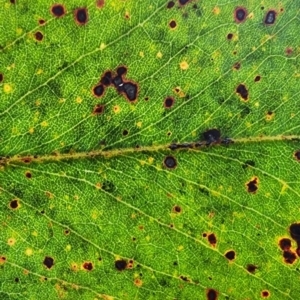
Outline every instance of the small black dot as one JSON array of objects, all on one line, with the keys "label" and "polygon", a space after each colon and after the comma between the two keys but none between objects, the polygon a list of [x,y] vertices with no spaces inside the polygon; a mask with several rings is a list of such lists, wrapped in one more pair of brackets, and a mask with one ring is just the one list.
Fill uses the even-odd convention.
[{"label": "small black dot", "polygon": [[252,264],[248,264],[246,268],[249,273],[254,273],[258,267]]},{"label": "small black dot", "polygon": [[15,279],[16,284],[17,283],[19,282],[19,278],[17,276]]},{"label": "small black dot", "polygon": [[49,270],[54,264],[54,259],[52,257],[46,256],[43,262],[43,263]]},{"label": "small black dot", "polygon": [[170,9],[170,8],[174,7],[175,4],[174,1],[169,1],[167,5],[167,8]]},{"label": "small black dot", "polygon": [[120,271],[124,270],[125,268],[126,270],[127,265],[127,261],[122,259],[123,260],[119,260],[115,261],[115,268]]},{"label": "small black dot", "polygon": [[76,21],[79,25],[83,25],[87,23],[88,17],[86,8],[79,8],[75,10],[75,17]]},{"label": "small black dot", "polygon": [[53,5],[51,8],[51,12],[54,16],[58,17],[62,17],[65,13],[65,11],[64,6],[60,4],[55,4],[57,5]]},{"label": "small black dot", "polygon": [[174,169],[177,165],[176,159],[172,156],[167,156],[164,160],[164,164],[167,168]]},{"label": "small black dot", "polygon": [[32,178],[32,174],[30,172],[26,172],[25,175],[27,178]]},{"label": "small black dot", "polygon": [[242,7],[237,7],[234,12],[234,16],[235,20],[237,23],[241,23],[241,22],[245,21],[247,13],[246,9]]}]

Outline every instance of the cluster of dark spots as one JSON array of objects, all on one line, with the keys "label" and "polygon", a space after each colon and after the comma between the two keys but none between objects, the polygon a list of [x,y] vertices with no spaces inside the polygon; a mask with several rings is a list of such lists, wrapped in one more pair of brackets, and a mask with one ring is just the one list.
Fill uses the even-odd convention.
[{"label": "cluster of dark spots", "polygon": [[167,97],[166,99],[165,97],[164,103],[164,107],[168,109],[172,107],[173,106],[175,101],[173,97]]},{"label": "cluster of dark spots", "polygon": [[166,156],[163,162],[164,166],[169,169],[173,169],[176,168],[177,164],[177,163],[176,159],[172,156]]},{"label": "cluster of dark spots", "polygon": [[0,83],[2,83],[4,79],[4,76],[1,72],[0,74]]},{"label": "cluster of dark spots", "polygon": [[173,7],[174,7],[175,4],[174,1],[169,1],[167,4],[167,8],[170,9]]},{"label": "cluster of dark spots", "polygon": [[246,268],[248,272],[254,274],[255,272],[258,268],[256,265],[252,264],[248,264],[246,267]]},{"label": "cluster of dark spots", "polygon": [[85,270],[90,271],[93,269],[93,264],[90,262],[84,262],[83,265],[82,265]]},{"label": "cluster of dark spots", "polygon": [[25,175],[28,179],[32,178],[32,176],[31,172],[27,171],[25,174]]},{"label": "cluster of dark spots", "polygon": [[264,298],[268,298],[270,296],[270,292],[266,290],[264,290],[261,292],[261,296]]},{"label": "cluster of dark spots", "polygon": [[97,8],[103,8],[104,4],[105,4],[105,0],[97,0],[96,3]]},{"label": "cluster of dark spots", "polygon": [[220,141],[221,133],[219,129],[213,128],[214,129],[210,129],[202,133],[203,137],[203,138],[206,142],[206,145],[210,145],[210,144],[219,142]]},{"label": "cluster of dark spots", "polygon": [[247,12],[245,8],[243,7],[237,7],[234,11],[234,18],[235,22],[240,23],[244,22],[247,16]]},{"label": "cluster of dark spots", "polygon": [[257,191],[258,187],[258,179],[259,178],[255,177],[252,179],[247,183],[246,182],[247,190],[250,193],[255,193]]},{"label": "cluster of dark spots", "polygon": [[123,136],[127,136],[129,132],[127,131],[129,130],[124,129],[122,133]]},{"label": "cluster of dark spots", "polygon": [[18,200],[14,199],[12,201],[11,200],[9,205],[11,209],[17,209],[19,207],[19,203]]},{"label": "cluster of dark spots", "polygon": [[181,275],[179,278],[182,280],[186,282],[190,282],[190,279],[188,277]]},{"label": "cluster of dark spots", "polygon": [[228,33],[230,34],[227,34],[227,39],[230,40],[233,38],[233,34],[232,33]]},{"label": "cluster of dark spots", "polygon": [[116,260],[115,263],[115,267],[118,271],[122,271],[126,269],[127,265],[127,261],[123,259],[119,260]]},{"label": "cluster of dark spots", "polygon": [[255,82],[259,82],[261,80],[261,76],[257,75],[254,80]]},{"label": "cluster of dark spots", "polygon": [[241,66],[240,62],[238,62],[234,64],[233,67],[234,70],[239,70]]},{"label": "cluster of dark spots", "polygon": [[298,150],[294,152],[294,156],[299,162],[300,160],[300,150]]},{"label": "cluster of dark spots", "polygon": [[51,269],[53,267],[54,263],[54,259],[52,257],[46,256],[44,259],[43,264],[47,267],[45,268]]},{"label": "cluster of dark spots", "polygon": [[215,246],[217,242],[217,239],[215,234],[213,233],[212,233],[208,235],[207,238],[209,242],[212,246]]},{"label": "cluster of dark spots", "polygon": [[94,96],[99,98],[100,97],[104,94],[104,86],[101,84],[97,84],[99,85],[94,86],[92,92],[93,90],[93,94]]},{"label": "cluster of dark spots", "polygon": [[181,213],[182,212],[182,208],[178,205],[175,205],[172,209],[173,212],[176,213]]},{"label": "cluster of dark spots", "polygon": [[37,31],[34,35],[35,39],[38,41],[42,41],[44,36],[43,37],[43,33],[39,31]]},{"label": "cluster of dark spots", "polygon": [[66,11],[64,6],[60,4],[55,4],[50,8],[50,12],[56,17],[61,17],[65,15]]},{"label": "cluster of dark spots", "polygon": [[275,23],[276,19],[276,11],[274,10],[269,10],[266,14],[264,21],[264,24],[267,25],[273,25]]},{"label": "cluster of dark spots", "polygon": [[283,256],[285,263],[289,264],[293,264],[295,261],[297,257],[295,253],[289,250],[290,251],[283,251]]},{"label": "cluster of dark spots", "polygon": [[245,169],[249,167],[254,167],[255,166],[255,162],[251,160],[249,160],[245,161],[245,162],[242,166],[243,169]]},{"label": "cluster of dark spots", "polygon": [[88,13],[86,8],[77,8],[74,12],[74,16],[75,22],[79,25],[85,25],[87,23],[88,19]]},{"label": "cluster of dark spots", "polygon": [[245,101],[249,100],[248,99],[248,91],[245,85],[243,84],[239,84],[236,89],[236,93]]},{"label": "cluster of dark spots", "polygon": [[94,107],[93,114],[98,115],[103,113],[104,111],[104,105],[98,104]]},{"label": "cluster of dark spots", "polygon": [[127,268],[132,269],[134,264],[134,261],[131,259],[128,261]]},{"label": "cluster of dark spots", "polygon": [[175,20],[171,20],[169,23],[169,27],[172,29],[176,28],[177,25]]},{"label": "cluster of dark spots", "polygon": [[235,251],[231,250],[230,250],[226,252],[224,256],[226,256],[224,257],[231,261],[235,259]]},{"label": "cluster of dark spots", "polygon": [[207,300],[217,300],[218,298],[218,292],[216,290],[212,289],[208,289],[206,292],[206,294]]},{"label": "cluster of dark spots", "polygon": [[41,24],[41,26],[45,24],[47,22],[43,19],[39,19],[38,22],[40,26]]}]

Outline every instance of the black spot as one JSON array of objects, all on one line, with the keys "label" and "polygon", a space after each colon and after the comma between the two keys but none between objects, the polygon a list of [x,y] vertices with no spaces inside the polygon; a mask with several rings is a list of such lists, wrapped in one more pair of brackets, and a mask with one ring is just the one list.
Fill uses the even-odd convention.
[{"label": "black spot", "polygon": [[206,293],[207,299],[208,300],[217,300],[218,296],[218,294],[216,290],[212,289],[208,289]]},{"label": "black spot", "polygon": [[169,1],[167,5],[167,8],[170,9],[170,8],[174,7],[175,4],[174,1]]},{"label": "black spot", "polygon": [[262,76],[257,75],[254,80],[256,82],[260,81],[261,77]]},{"label": "black spot", "polygon": [[290,250],[291,246],[291,240],[287,238],[283,238],[279,241],[279,245],[282,250],[286,251]]},{"label": "black spot", "polygon": [[295,223],[291,224],[289,229],[290,231],[291,237],[298,243],[300,243],[300,223]]},{"label": "black spot", "polygon": [[242,65],[238,62],[234,64],[233,67],[235,70],[239,70],[241,66]]},{"label": "black spot", "polygon": [[145,97],[144,100],[147,101],[149,100],[149,97]]},{"label": "black spot", "polygon": [[70,231],[66,229],[64,232],[65,235],[69,235],[70,233]]},{"label": "black spot", "polygon": [[79,25],[83,25],[87,23],[88,17],[87,9],[85,8],[79,8],[75,10],[74,14],[75,20]]},{"label": "black spot", "polygon": [[15,209],[17,209],[19,205],[18,202],[19,201],[15,199],[11,201],[10,204],[10,208]]},{"label": "black spot", "polygon": [[16,0],[10,0],[11,5],[12,4],[15,4],[16,2]]},{"label": "black spot", "polygon": [[38,23],[39,21],[39,25],[43,25],[47,22],[43,19],[39,19]]},{"label": "black spot", "polygon": [[1,72],[0,74],[0,83],[3,81],[4,77],[4,76]]},{"label": "black spot", "polygon": [[258,267],[252,264],[248,264],[246,268],[248,272],[254,274],[252,273],[256,273],[255,272]]},{"label": "black spot", "polygon": [[93,94],[97,97],[101,97],[103,95],[104,91],[104,87],[101,83],[100,85],[96,85],[93,89]]},{"label": "black spot", "polygon": [[54,259],[52,257],[46,256],[44,259],[43,263],[48,269],[52,268],[52,267],[54,264]]},{"label": "black spot", "polygon": [[166,108],[170,108],[174,105],[174,101],[176,101],[171,97],[167,97],[164,101],[164,107]]},{"label": "black spot", "polygon": [[91,271],[93,268],[93,264],[90,262],[86,262],[83,264],[83,268],[89,271]]},{"label": "black spot", "polygon": [[107,180],[103,182],[102,186],[102,190],[106,191],[108,193],[112,193],[114,192],[116,188],[114,184],[113,183],[113,182]]},{"label": "black spot", "polygon": [[284,251],[283,253],[284,261],[288,264],[293,264],[297,257],[295,253],[290,251]]},{"label": "black spot", "polygon": [[254,167],[255,166],[255,162],[251,160],[249,160],[245,161],[246,162],[242,165],[243,169],[245,169],[250,166]]},{"label": "black spot", "polygon": [[177,261],[173,262],[174,267],[175,266],[179,265],[178,264]]},{"label": "black spot", "polygon": [[180,213],[182,210],[180,206],[176,205],[173,207],[173,211],[176,213]]},{"label": "black spot", "polygon": [[120,271],[122,271],[126,269],[127,265],[127,261],[122,259],[123,260],[119,260],[115,261],[115,268]]},{"label": "black spot", "polygon": [[208,144],[215,143],[213,142],[218,142],[220,140],[221,134],[220,130],[214,128],[214,129],[207,130],[207,131],[203,133],[203,138],[207,143]]},{"label": "black spot", "polygon": [[239,84],[237,88],[236,89],[236,93],[239,94],[242,99],[246,101],[248,100],[248,91],[245,85],[243,84]]},{"label": "black spot", "polygon": [[15,279],[16,284],[17,283],[19,282],[19,278],[17,276]]},{"label": "black spot", "polygon": [[112,75],[111,71],[106,71],[108,72],[105,72],[101,80],[101,83],[106,86],[110,85],[112,82]]},{"label": "black spot", "polygon": [[265,17],[264,23],[267,25],[271,25],[275,23],[276,17],[276,11],[272,10],[268,11]]},{"label": "black spot", "polygon": [[245,21],[247,14],[247,12],[245,8],[241,7],[237,7],[234,12],[234,18],[237,23],[240,23]]},{"label": "black spot", "polygon": [[56,4],[51,7],[51,12],[54,16],[58,17],[62,17],[65,13],[65,9],[63,5],[59,4]]},{"label": "black spot", "polygon": [[36,40],[38,41],[42,41],[44,36],[43,36],[42,32],[39,31],[34,34]]},{"label": "black spot", "polygon": [[32,174],[31,173],[27,171],[25,174],[26,177],[28,178],[32,178]]},{"label": "black spot", "polygon": [[170,28],[174,29],[176,26],[177,25],[175,20],[171,20],[169,23]]},{"label": "black spot", "polygon": [[230,32],[227,36],[227,39],[230,40],[233,38],[233,34],[231,33]]},{"label": "black spot", "polygon": [[212,233],[207,236],[209,243],[213,246],[215,246],[217,242],[217,239],[214,233]]},{"label": "black spot", "polygon": [[300,161],[300,150],[298,150],[294,153],[294,157],[298,160]]},{"label": "black spot", "polygon": [[189,0],[179,0],[179,4],[181,5],[185,5],[189,2],[191,1]]},{"label": "black spot", "polygon": [[248,182],[247,185],[247,191],[250,193],[254,193],[256,192],[258,188],[257,184],[258,184],[257,178],[254,178],[254,179]]},{"label": "black spot", "polygon": [[225,254],[225,257],[229,260],[234,260],[235,258],[235,251],[231,250],[229,252],[228,250]]},{"label": "black spot", "polygon": [[104,111],[104,105],[97,104],[94,108],[93,113],[96,114],[102,114]]},{"label": "black spot", "polygon": [[126,75],[127,71],[127,68],[123,66],[117,68],[117,73],[119,76],[123,76]]},{"label": "black spot", "polygon": [[131,101],[135,101],[137,98],[137,85],[131,82],[126,82],[125,84],[124,82],[123,89],[124,91],[128,100]]},{"label": "black spot", "polygon": [[179,278],[184,281],[189,282],[189,279],[185,276],[181,275]]},{"label": "black spot", "polygon": [[123,91],[124,89],[123,87],[124,83],[123,85],[123,80],[121,76],[117,76],[113,78],[112,81],[112,82],[118,91]]},{"label": "black spot", "polygon": [[171,169],[173,169],[177,166],[177,162],[176,159],[172,156],[168,156],[167,157],[166,156],[164,160],[164,164],[167,168]]},{"label": "black spot", "polygon": [[126,130],[123,130],[122,135],[124,136],[128,135],[129,131],[128,133],[128,130],[124,129]]}]

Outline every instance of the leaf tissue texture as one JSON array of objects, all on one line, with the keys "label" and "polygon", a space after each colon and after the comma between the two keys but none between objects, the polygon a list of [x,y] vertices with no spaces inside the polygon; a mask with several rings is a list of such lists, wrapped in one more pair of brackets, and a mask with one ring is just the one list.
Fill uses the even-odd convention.
[{"label": "leaf tissue texture", "polygon": [[209,299],[299,299],[300,291],[300,205],[300,128],[299,99],[300,62],[299,5],[298,1],[155,0],[67,0],[60,1],[0,0],[0,256],[0,299]]}]

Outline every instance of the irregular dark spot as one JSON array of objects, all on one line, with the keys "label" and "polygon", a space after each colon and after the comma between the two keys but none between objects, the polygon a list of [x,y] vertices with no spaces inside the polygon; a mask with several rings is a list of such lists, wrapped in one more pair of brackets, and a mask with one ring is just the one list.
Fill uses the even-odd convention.
[{"label": "irregular dark spot", "polygon": [[236,93],[239,94],[242,99],[246,101],[247,99],[248,101],[248,91],[245,85],[243,84],[239,84],[237,88],[236,89]]},{"label": "irregular dark spot", "polygon": [[42,41],[44,36],[43,36],[42,32],[39,31],[34,34],[36,40],[38,41]]},{"label": "irregular dark spot", "polygon": [[0,74],[0,83],[3,81],[4,77],[4,76],[1,72]]},{"label": "irregular dark spot", "polygon": [[179,213],[182,211],[182,210],[180,206],[176,205],[175,205],[172,210],[174,211],[172,212]]},{"label": "irregular dark spot", "polygon": [[181,275],[179,278],[184,281],[189,282],[190,280],[185,276]]},{"label": "irregular dark spot", "polygon": [[106,71],[108,72],[105,72],[101,80],[101,83],[106,86],[110,85],[112,82],[112,75],[111,71]]},{"label": "irregular dark spot", "polygon": [[178,145],[176,144],[171,144],[169,147],[170,150],[174,150],[178,149]]},{"label": "irregular dark spot", "polygon": [[250,166],[254,167],[255,166],[255,162],[251,160],[249,160],[245,161],[246,162],[242,165],[243,169],[245,169]]},{"label": "irregular dark spot", "polygon": [[172,265],[177,266],[178,264],[178,262],[176,261],[172,263],[174,264]]},{"label": "irregular dark spot", "polygon": [[118,67],[117,70],[117,74],[120,76],[122,76],[126,75],[127,71],[127,68],[124,66],[120,66],[122,67]]},{"label": "irregular dark spot", "polygon": [[19,282],[19,278],[17,276],[15,279],[16,284],[17,283]]},{"label": "irregular dark spot", "polygon": [[284,251],[283,253],[284,261],[288,264],[293,264],[296,259],[297,258],[295,253],[290,251]]},{"label": "irregular dark spot", "polygon": [[218,296],[218,292],[216,290],[212,289],[208,289],[206,292],[206,294],[207,300],[217,300]]},{"label": "irregular dark spot", "polygon": [[220,140],[221,134],[220,130],[214,128],[214,129],[207,130],[207,131],[203,133],[203,138],[207,143],[208,144],[215,143],[213,142],[218,142]]},{"label": "irregular dark spot", "polygon": [[235,259],[235,251],[231,250],[229,252],[228,250],[225,254],[225,256],[229,261],[230,259],[230,261]]},{"label": "irregular dark spot", "polygon": [[215,246],[217,242],[217,239],[214,233],[212,233],[207,236],[209,243],[213,246]]},{"label": "irregular dark spot", "polygon": [[39,212],[42,214],[44,214],[46,212],[43,210]]},{"label": "irregular dark spot", "polygon": [[260,81],[261,77],[262,76],[257,75],[254,80],[256,82]]},{"label": "irregular dark spot", "polygon": [[52,267],[54,264],[54,259],[52,257],[46,256],[44,259],[43,263],[48,269],[52,268]]},{"label": "irregular dark spot", "polygon": [[261,292],[261,296],[264,298],[266,298],[270,296],[270,292],[266,290],[265,290]]},{"label": "irregular dark spot", "polygon": [[233,34],[231,33],[230,32],[227,36],[227,39],[230,40],[233,38]]},{"label": "irregular dark spot", "polygon": [[10,204],[10,208],[15,209],[17,209],[19,205],[18,200],[15,199],[11,201]]},{"label": "irregular dark spot", "polygon": [[32,175],[28,170],[25,174],[26,177],[28,178],[32,178]]},{"label": "irregular dark spot", "polygon": [[174,7],[175,4],[174,1],[169,1],[167,4],[167,8],[169,9],[173,7]]},{"label": "irregular dark spot", "polygon": [[168,169],[173,169],[177,166],[177,162],[175,158],[172,156],[167,156],[166,158],[165,156],[164,163],[165,167],[170,168]]},{"label": "irregular dark spot", "polygon": [[144,100],[147,101],[149,100],[149,97],[145,97]]},{"label": "irregular dark spot", "polygon": [[246,268],[248,272],[254,274],[252,273],[256,273],[255,272],[258,267],[252,264],[248,264]]},{"label": "irregular dark spot", "polygon": [[179,4],[181,5],[185,5],[189,2],[191,1],[189,0],[179,0]]},{"label": "irregular dark spot", "polygon": [[234,64],[233,67],[235,70],[239,70],[241,66],[242,65],[238,62]]},{"label": "irregular dark spot", "polygon": [[114,192],[116,188],[114,184],[113,183],[113,182],[107,180],[103,182],[102,186],[102,190],[106,191],[108,193],[112,193]]},{"label": "irregular dark spot", "polygon": [[11,5],[12,4],[15,4],[16,2],[16,0],[10,0]]},{"label": "irregular dark spot", "polygon": [[129,131],[128,133],[128,130],[124,129],[126,130],[123,130],[122,135],[124,136],[128,135]]},{"label": "irregular dark spot", "polygon": [[127,98],[130,101],[135,101],[137,98],[137,89],[138,91],[137,85],[131,82],[126,82],[125,84],[124,82],[123,88]]},{"label": "irregular dark spot", "polygon": [[282,250],[286,251],[290,250],[291,246],[291,240],[288,238],[283,238],[279,241],[279,245]]},{"label": "irregular dark spot", "polygon": [[298,150],[294,153],[294,157],[299,161],[300,161],[300,150]]},{"label": "irregular dark spot", "polygon": [[90,262],[86,262],[83,264],[83,268],[89,271],[91,271],[93,268],[93,264]]},{"label": "irregular dark spot", "polygon": [[291,236],[299,245],[300,243],[300,223],[295,223],[291,224],[289,229],[290,231]]},{"label": "irregular dark spot", "polygon": [[240,23],[245,21],[247,14],[247,12],[245,8],[243,7],[237,7],[234,12],[234,18],[237,23]]},{"label": "irregular dark spot", "polygon": [[39,19],[38,23],[39,21],[39,25],[43,25],[47,22],[43,19]]},{"label": "irregular dark spot", "polygon": [[62,17],[65,13],[65,9],[63,5],[59,4],[56,4],[52,6],[50,10],[53,15],[57,17]]},{"label": "irregular dark spot", "polygon": [[112,81],[114,85],[118,91],[123,91],[123,80],[121,76],[115,76],[112,80]]},{"label": "irregular dark spot", "polygon": [[170,28],[174,29],[176,26],[177,25],[175,20],[171,20],[169,23]]},{"label": "irregular dark spot", "polygon": [[115,268],[120,271],[122,271],[126,269],[127,265],[127,261],[122,259],[123,260],[119,260],[115,261]]},{"label": "irregular dark spot", "polygon": [[94,107],[93,114],[102,114],[104,111],[104,105],[103,105],[98,104]]},{"label": "irregular dark spot", "polygon": [[276,11],[272,10],[269,10],[266,15],[265,18],[264,23],[267,25],[273,25],[275,23],[276,17]]},{"label": "irregular dark spot", "polygon": [[79,8],[75,10],[74,15],[75,20],[77,24],[81,25],[85,25],[86,24],[88,20],[88,16],[87,9],[85,8]]},{"label": "irregular dark spot", "polygon": [[94,96],[99,97],[101,97],[103,95],[104,91],[104,87],[101,83],[100,85],[95,85],[97,86],[93,87],[93,92]]},{"label": "irregular dark spot", "polygon": [[98,0],[96,1],[96,5],[98,8],[102,8],[104,6],[105,2],[104,0]]},{"label": "irregular dark spot", "polygon": [[167,97],[164,101],[164,107],[167,108],[171,108],[174,104],[175,101],[174,98],[170,97]]},{"label": "irregular dark spot", "polygon": [[254,193],[256,192],[258,188],[257,183],[258,185],[258,178],[254,177],[256,178],[254,178],[246,184],[247,186],[247,191],[250,193]]},{"label": "irregular dark spot", "polygon": [[70,233],[70,231],[66,229],[65,231],[64,229],[64,234],[67,235],[71,234]]}]

